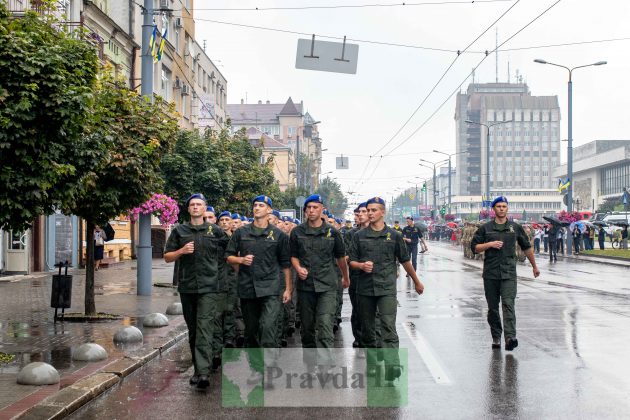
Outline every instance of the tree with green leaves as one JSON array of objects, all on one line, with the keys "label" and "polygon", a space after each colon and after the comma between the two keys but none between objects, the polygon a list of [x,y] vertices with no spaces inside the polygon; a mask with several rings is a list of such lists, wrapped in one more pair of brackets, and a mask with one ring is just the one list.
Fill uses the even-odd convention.
[{"label": "tree with green leaves", "polygon": [[94,298],[94,229],[96,224],[103,225],[113,218],[146,201],[152,193],[160,191],[163,185],[159,170],[162,157],[171,150],[178,131],[177,122],[172,104],[167,104],[158,97],[153,103],[126,87],[124,81],[114,78],[109,71],[105,71],[97,83],[94,93],[94,103],[90,110],[90,118],[85,129],[84,141],[94,146],[89,152],[99,160],[82,177],[81,189],[75,201],[64,207],[64,213],[81,216],[86,222],[86,241],[87,245],[85,315],[96,315]]},{"label": "tree with green leaves", "polygon": [[55,21],[48,2],[41,3],[42,15],[29,10],[23,17],[15,18],[8,12],[4,1],[0,4],[0,228],[22,230],[27,229],[38,215],[51,214],[57,209],[73,202],[82,186],[84,173],[94,167],[99,159],[98,153],[90,151],[94,146],[84,135],[93,102],[93,91],[98,69],[98,59],[93,46],[55,27]]},{"label": "tree with green leaves", "polygon": [[[161,164],[161,172],[165,185],[164,191],[168,195],[178,200],[181,206],[192,193],[203,193],[210,204],[220,209],[226,209],[244,214],[251,212],[251,199],[256,195],[265,194],[273,198],[280,192],[274,179],[271,161],[263,162],[261,149],[250,144],[243,130],[230,136],[229,126],[219,131],[208,130],[203,135],[196,132],[179,132],[173,152],[164,158]],[[182,216],[187,212],[181,212]]]},{"label": "tree with green leaves", "polygon": [[341,185],[328,176],[322,180],[314,193],[321,195],[324,200],[327,209],[338,217],[344,217],[344,214],[348,206],[348,201],[341,189]]}]

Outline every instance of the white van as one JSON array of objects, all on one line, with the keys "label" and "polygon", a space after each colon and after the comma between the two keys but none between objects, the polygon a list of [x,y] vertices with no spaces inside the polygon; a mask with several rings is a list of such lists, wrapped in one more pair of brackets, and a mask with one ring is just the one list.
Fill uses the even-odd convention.
[{"label": "white van", "polygon": [[605,223],[612,224],[619,222],[626,222],[630,223],[630,214],[626,213],[617,213],[615,214],[609,214],[604,217],[602,221]]}]

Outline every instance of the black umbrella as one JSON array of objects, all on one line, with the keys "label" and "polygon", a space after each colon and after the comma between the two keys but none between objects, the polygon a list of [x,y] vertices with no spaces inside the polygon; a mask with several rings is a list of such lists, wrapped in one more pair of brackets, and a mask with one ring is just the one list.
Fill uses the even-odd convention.
[{"label": "black umbrella", "polygon": [[553,216],[542,216],[544,217],[542,218],[551,223],[562,227],[566,227],[570,226],[570,223],[559,220],[557,217]]},{"label": "black umbrella", "polygon": [[596,221],[592,222],[593,225],[598,226],[606,227],[608,225],[604,222],[600,221]]},{"label": "black umbrella", "polygon": [[618,221],[614,223],[614,225],[622,227],[627,226],[629,226],[628,222],[624,221]]}]

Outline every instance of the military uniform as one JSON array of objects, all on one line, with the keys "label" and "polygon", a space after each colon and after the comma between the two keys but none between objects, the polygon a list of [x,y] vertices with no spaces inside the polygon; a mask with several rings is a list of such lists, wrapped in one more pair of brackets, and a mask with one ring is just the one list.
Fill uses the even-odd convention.
[{"label": "military uniform", "polygon": [[[345,257],[345,247],[340,232],[326,223],[322,223],[321,227],[311,228],[306,221],[292,230],[290,238],[291,256],[299,260],[301,266],[309,271],[306,280],[297,280],[298,301],[301,319],[301,334],[303,348],[332,348],[334,343],[333,326],[337,305],[337,293],[341,286],[340,275],[335,268],[337,259]],[[307,364],[314,364],[315,361],[305,356]],[[325,360],[321,364],[329,361]]]},{"label": "military uniform", "polygon": [[[373,262],[373,269],[371,273],[360,270],[357,275],[357,293],[359,305],[359,315],[361,322],[360,344],[363,348],[399,348],[399,341],[396,329],[397,300],[396,295],[397,261],[403,264],[410,260],[409,253],[401,235],[394,229],[385,225],[384,229],[380,231],[375,231],[368,227],[359,231],[354,234],[349,252],[349,258],[351,262]],[[388,352],[385,356],[386,365],[399,365],[398,352]],[[382,346],[378,344],[376,329],[376,316],[377,310],[380,315],[380,326],[382,338]],[[368,352],[368,365],[375,363],[373,352]]]},{"label": "military uniform", "polygon": [[[348,289],[348,292],[352,307],[351,316],[351,328],[355,342],[354,346],[358,346],[360,343],[360,330],[361,324],[359,319],[358,302],[356,290],[357,290],[358,278],[360,271],[349,268],[350,285]],[[352,243],[352,238],[360,229],[359,227],[355,227],[348,231],[344,237],[346,249],[349,250]]]},{"label": "military uniform", "polygon": [[413,226],[405,226],[402,231],[403,238],[410,239],[410,242],[405,242],[411,257],[412,265],[415,271],[417,268],[418,244],[421,236],[421,233],[418,227],[411,225]]},{"label": "military uniform", "polygon": [[184,317],[188,328],[189,341],[195,373],[199,375],[208,375],[210,368],[210,361],[214,355],[220,355],[222,348],[222,340],[217,340],[222,329],[222,315],[226,298],[227,286],[225,274],[226,267],[224,253],[229,238],[217,225],[205,223],[201,225],[192,225],[185,223],[176,226],[170,235],[166,244],[165,252],[172,252],[180,249],[190,242],[194,242],[195,251],[191,254],[182,255],[177,266],[179,283],[178,290],[182,304]]},{"label": "military uniform", "polygon": [[[502,249],[488,248],[484,253],[484,261],[483,276],[485,294],[489,310],[487,317],[493,339],[499,340],[503,331],[506,339],[516,337],[515,299],[517,290],[516,265],[516,243],[525,251],[531,247],[530,241],[523,228],[519,224],[509,221],[503,224],[498,224],[493,220],[483,225],[475,232],[470,247],[474,254],[476,245],[496,241],[503,241]],[[503,320],[503,329],[499,312],[499,302],[502,302]]]},{"label": "military uniform", "polygon": [[253,263],[249,266],[241,264],[239,268],[237,289],[241,304],[241,309],[245,325],[245,346],[251,348],[273,348],[278,347],[277,320],[282,305],[278,297],[285,283],[280,281],[280,270],[290,267],[290,260],[288,236],[275,226],[269,225],[264,229],[257,228],[253,223],[239,228],[232,236],[226,250],[226,257],[254,255]]}]

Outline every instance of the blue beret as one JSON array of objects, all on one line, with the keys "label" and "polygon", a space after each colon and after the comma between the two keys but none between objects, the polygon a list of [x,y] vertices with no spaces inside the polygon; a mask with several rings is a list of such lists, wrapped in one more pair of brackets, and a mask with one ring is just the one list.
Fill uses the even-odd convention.
[{"label": "blue beret", "polygon": [[357,210],[361,208],[367,208],[367,204],[368,204],[367,202],[363,202],[359,204],[357,208]]},{"label": "blue beret", "polygon": [[272,212],[272,216],[273,215],[279,219],[281,218],[281,216],[278,210],[273,210]]},{"label": "blue beret", "polygon": [[230,212],[228,211],[224,211],[222,212],[221,212],[218,218],[219,219],[223,218],[221,217],[226,217],[231,218],[232,216]]},{"label": "blue beret", "polygon": [[241,215],[240,218],[241,221],[247,221],[247,218],[243,215]]},{"label": "blue beret", "polygon": [[191,200],[194,199],[200,199],[206,202],[206,199],[204,195],[200,193],[194,193],[196,194],[192,194],[186,201],[186,207],[188,207]]},{"label": "blue beret", "polygon": [[370,204],[380,204],[384,206],[386,205],[385,201],[382,198],[378,197],[372,197],[374,198],[370,198],[366,203],[366,207]]},{"label": "blue beret", "polygon": [[355,213],[359,213],[359,207],[357,207],[352,211]]},{"label": "blue beret", "polygon": [[252,218],[247,218],[247,221],[251,223],[252,222],[255,220]]},{"label": "blue beret", "polygon": [[413,220],[415,219],[411,216],[407,216],[406,219],[414,221]]},{"label": "blue beret", "polygon": [[300,220],[296,218],[297,219],[293,219],[293,223],[298,225],[302,223],[301,222]]},{"label": "blue beret", "polygon": [[266,204],[271,207],[272,207],[272,199],[267,196],[263,195],[259,195],[252,200],[252,204],[258,202],[262,202]]},{"label": "blue beret", "polygon": [[210,212],[215,213],[215,211],[214,207],[211,206],[207,206],[206,211],[206,212]]},{"label": "blue beret", "polygon": [[494,207],[497,203],[501,203],[503,202],[507,204],[508,204],[508,200],[507,197],[503,196],[498,196],[493,200],[491,204],[491,208],[495,208]]},{"label": "blue beret", "polygon": [[231,218],[235,220],[240,220],[240,215],[237,213],[232,213]]},{"label": "blue beret", "polygon": [[313,194],[311,195],[305,199],[304,203],[304,207],[308,206],[306,205],[312,202],[323,204],[323,200],[321,196],[317,194]]},{"label": "blue beret", "polygon": [[290,222],[293,220],[288,216],[283,216],[282,219],[283,222]]},{"label": "blue beret", "polygon": [[343,223],[343,220],[339,218],[337,218],[335,219],[336,223],[341,224]]}]

